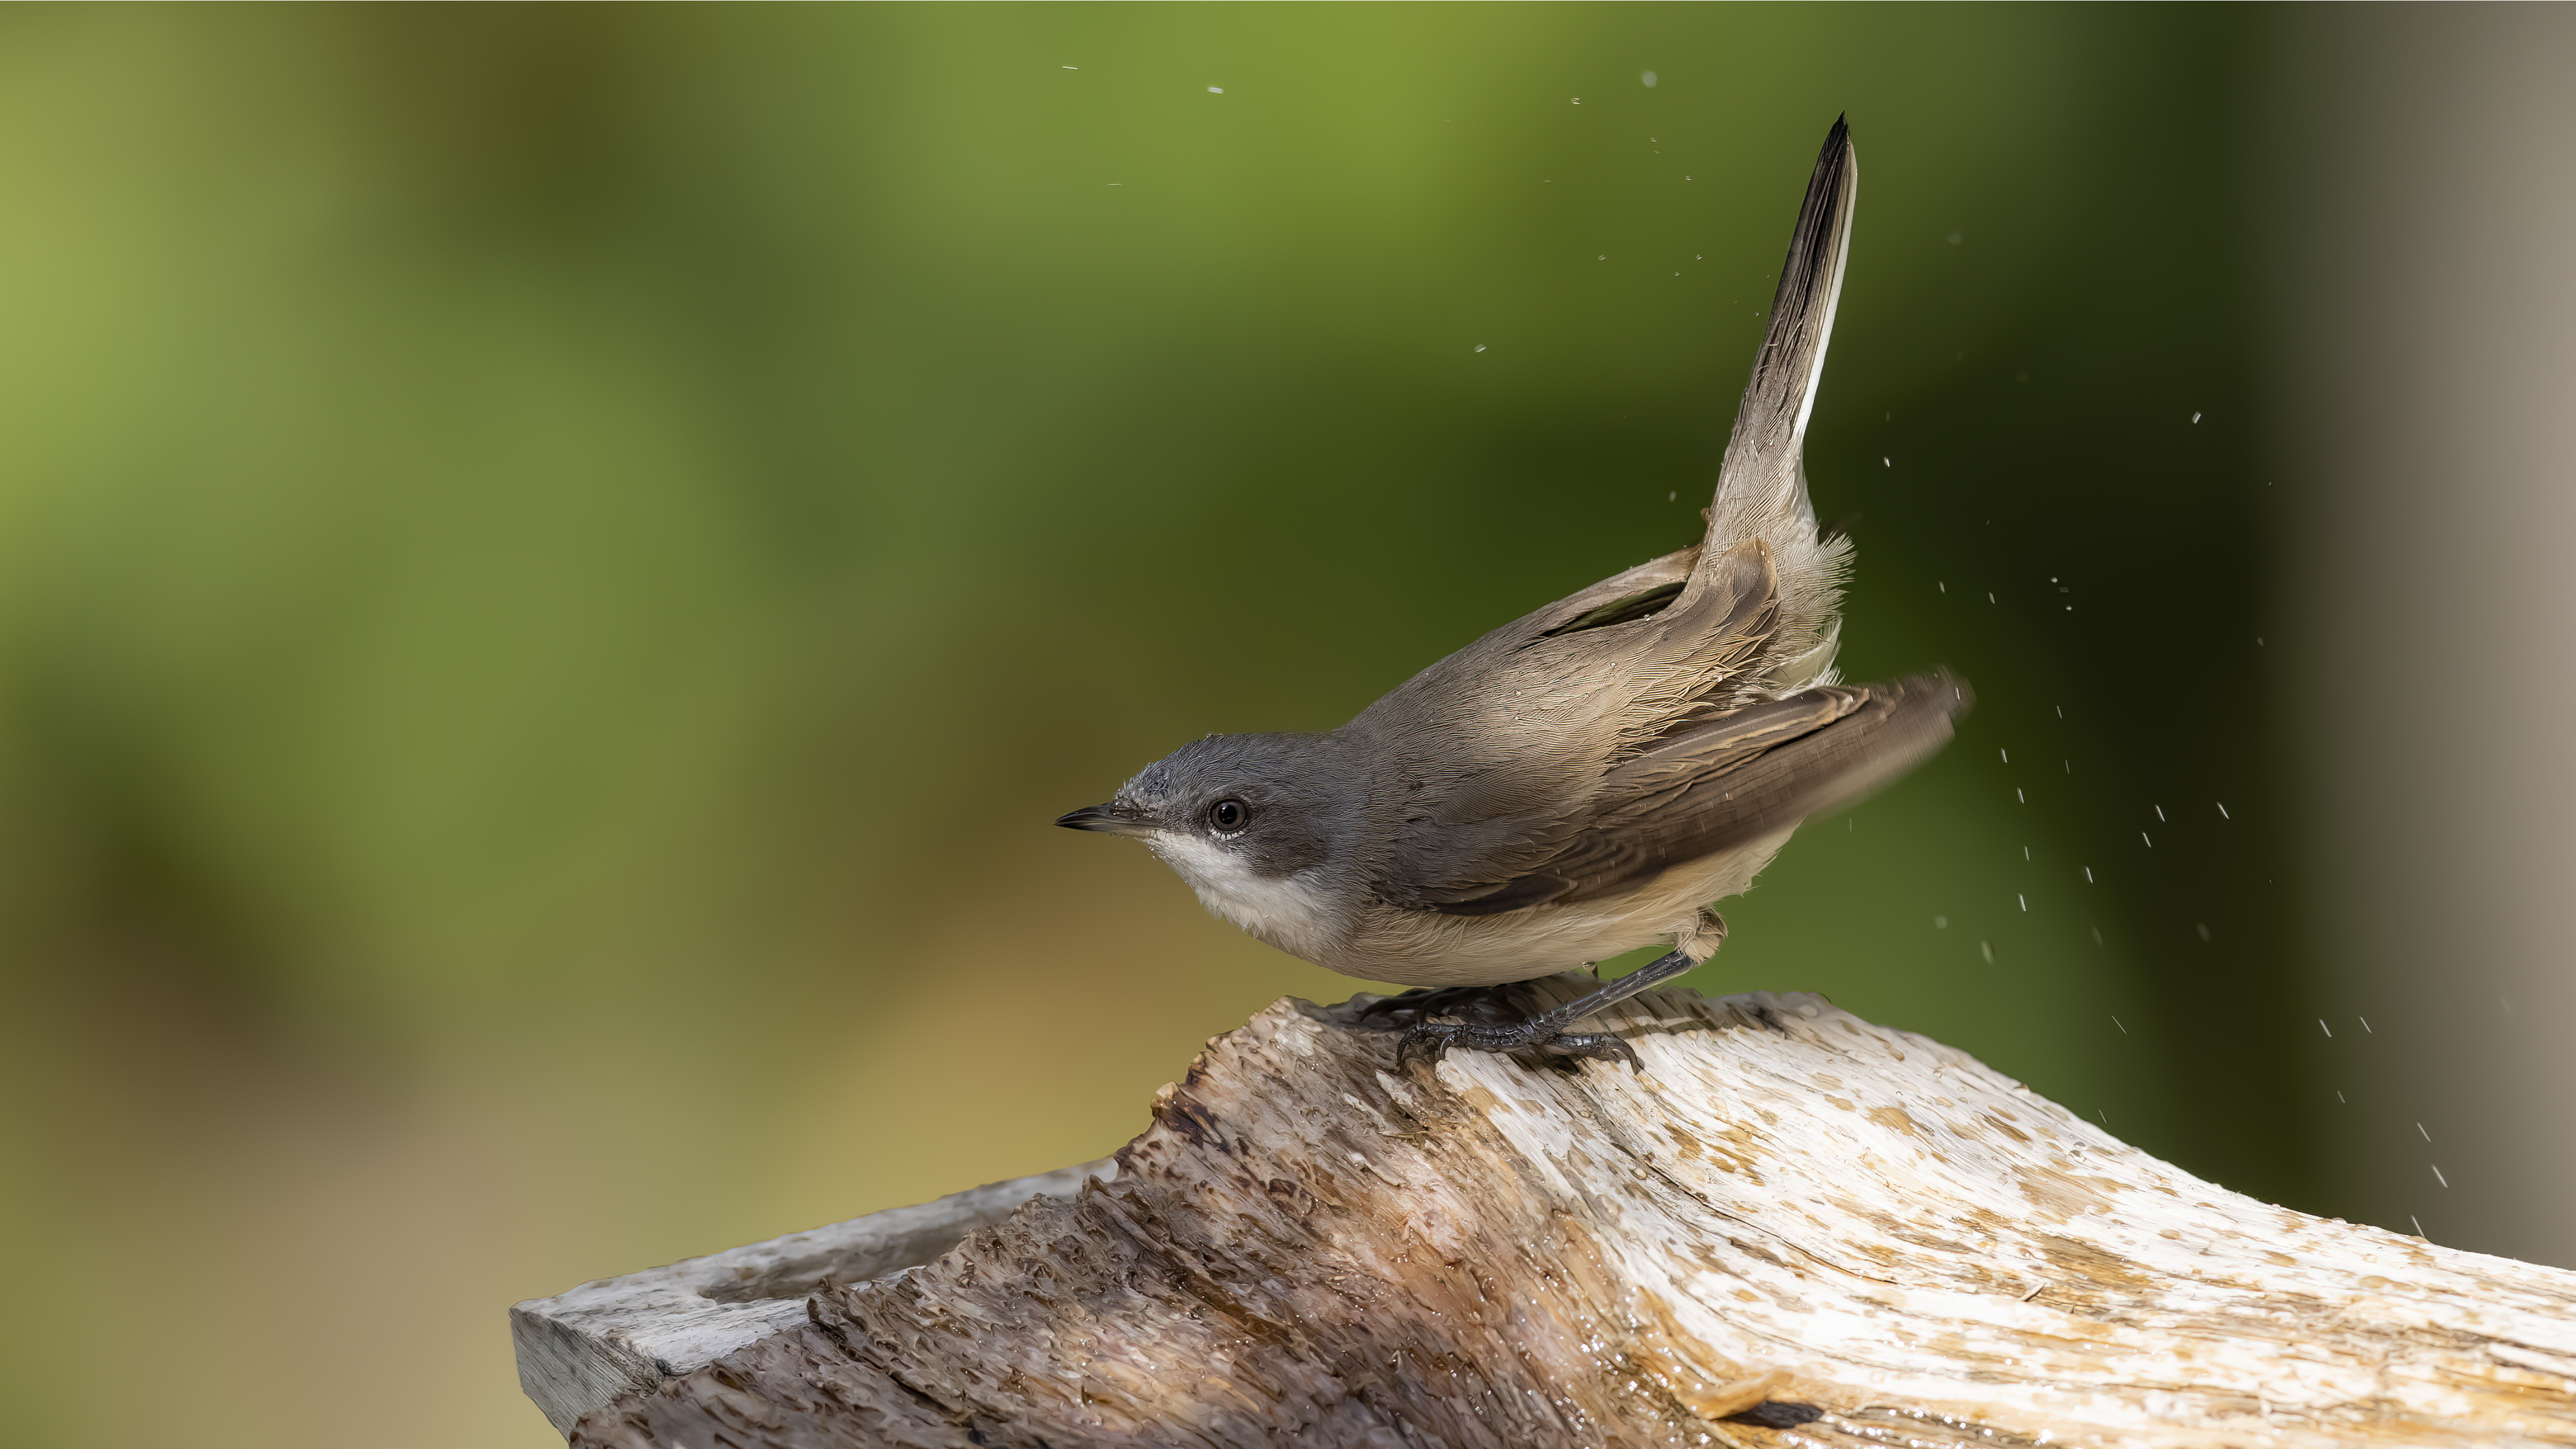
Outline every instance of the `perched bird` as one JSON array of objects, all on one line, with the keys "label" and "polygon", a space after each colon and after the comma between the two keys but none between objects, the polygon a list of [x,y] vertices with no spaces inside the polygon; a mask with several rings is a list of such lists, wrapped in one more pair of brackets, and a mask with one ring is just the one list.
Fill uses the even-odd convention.
[{"label": "perched bird", "polygon": [[1211,910],[1285,952],[1355,977],[1433,988],[1480,987],[1535,978],[1666,940],[1671,953],[1576,1002],[1523,1020],[1481,1024],[1431,1019],[1456,993],[1416,993],[1399,1060],[1461,1047],[1637,1061],[1616,1036],[1568,1030],[1581,1017],[1705,961],[1726,931],[1709,904],[1744,891],[1805,817],[1847,805],[1938,751],[1970,701],[1964,685],[1940,670],[1881,684],[1842,685],[1833,670],[1849,539],[1820,530],[1805,486],[1802,447],[1846,268],[1857,168],[1846,125],[1837,119],[1816,162],[1699,543],[1625,571],[1501,627],[1425,669],[1335,731],[1208,736],[1145,768],[1104,804],[1067,813],[1058,825],[1135,836],[1173,867]]}]

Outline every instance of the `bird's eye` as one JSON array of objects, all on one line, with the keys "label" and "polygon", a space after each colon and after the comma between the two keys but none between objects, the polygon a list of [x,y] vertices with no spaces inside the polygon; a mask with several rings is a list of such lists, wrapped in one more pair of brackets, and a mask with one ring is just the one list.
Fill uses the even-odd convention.
[{"label": "bird's eye", "polygon": [[1217,802],[1209,808],[1208,818],[1212,826],[1219,831],[1231,833],[1240,830],[1248,823],[1249,815],[1248,807],[1240,800],[1229,798]]}]

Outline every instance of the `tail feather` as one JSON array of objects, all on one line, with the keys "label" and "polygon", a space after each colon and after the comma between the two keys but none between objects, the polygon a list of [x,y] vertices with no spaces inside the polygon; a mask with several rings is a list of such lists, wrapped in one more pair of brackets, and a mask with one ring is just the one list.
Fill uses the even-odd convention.
[{"label": "tail feather", "polygon": [[1837,119],[1817,159],[1779,279],[1766,334],[1744,394],[1721,469],[1714,523],[1790,496],[1804,505],[1802,443],[1826,355],[1847,259],[1857,180],[1856,160],[1845,120]]},{"label": "tail feather", "polygon": [[1747,384],[1723,460],[1699,567],[1704,573],[1735,543],[1758,537],[1770,545],[1781,569],[1782,626],[1772,651],[1769,687],[1783,691],[1829,680],[1841,587],[1850,560],[1848,539],[1820,536],[1803,469],[1803,439],[1821,376],[1847,261],[1857,183],[1856,158],[1845,119],[1837,118],[1817,159],[1780,276],[1765,337]]}]

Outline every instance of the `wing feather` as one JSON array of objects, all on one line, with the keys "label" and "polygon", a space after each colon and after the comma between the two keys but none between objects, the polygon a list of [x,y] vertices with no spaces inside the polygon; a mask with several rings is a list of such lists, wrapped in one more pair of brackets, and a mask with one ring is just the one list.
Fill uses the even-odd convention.
[{"label": "wing feather", "polygon": [[1645,878],[1790,829],[1810,815],[1852,803],[1902,774],[1945,745],[1971,699],[1964,685],[1943,671],[1884,684],[1821,687],[1746,707],[1623,763],[1607,774],[1590,815],[1554,850],[1509,880],[1459,883],[1425,904],[1442,914],[1481,915],[1551,903],[1570,904],[1613,894]]}]

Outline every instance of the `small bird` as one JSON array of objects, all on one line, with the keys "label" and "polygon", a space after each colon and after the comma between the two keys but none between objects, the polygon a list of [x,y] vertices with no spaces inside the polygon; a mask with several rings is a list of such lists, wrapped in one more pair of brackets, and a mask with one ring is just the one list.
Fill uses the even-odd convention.
[{"label": "small bird", "polygon": [[[1420,672],[1335,731],[1207,736],[1144,768],[1107,803],[1066,813],[1057,825],[1138,837],[1184,878],[1207,907],[1277,949],[1351,976],[1426,988],[1387,1000],[1415,1018],[1398,1047],[1398,1062],[1460,1048],[1639,1062],[1615,1035],[1569,1029],[1588,1014],[1704,962],[1726,933],[1709,904],[1745,891],[1805,817],[1848,805],[1937,752],[1971,701],[1964,684],[1939,669],[1888,683],[1844,685],[1833,671],[1850,540],[1819,528],[1805,485],[1802,448],[1846,266],[1857,168],[1845,121],[1837,119],[1816,162],[1699,543],[1632,568],[1501,627]],[[1437,1020],[1460,992],[1548,975],[1661,940],[1673,949],[1644,968],[1552,1011],[1500,1023]]]}]

